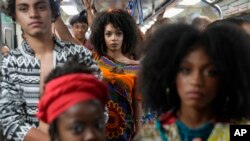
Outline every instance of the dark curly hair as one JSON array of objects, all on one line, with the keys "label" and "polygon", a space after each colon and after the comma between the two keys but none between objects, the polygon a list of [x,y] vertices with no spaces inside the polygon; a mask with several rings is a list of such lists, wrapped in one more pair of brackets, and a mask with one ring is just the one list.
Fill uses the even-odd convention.
[{"label": "dark curly hair", "polygon": [[[93,74],[93,75],[97,73],[94,69],[91,69],[88,65],[83,62],[77,63],[79,62],[79,58],[76,56],[74,56],[68,60],[64,65],[56,67],[47,77],[45,81],[45,85],[46,84],[52,80],[59,77],[67,74],[78,73]],[[57,123],[58,119],[56,119],[52,122],[51,123],[49,128],[49,132],[51,140],[52,141],[56,141],[56,140],[58,136],[58,129],[57,131],[58,126]]]},{"label": "dark curly hair", "polygon": [[93,44],[99,56],[105,56],[107,52],[107,48],[104,37],[105,26],[109,24],[110,22],[115,28],[119,28],[122,31],[124,36],[123,40],[122,53],[125,54],[130,53],[136,46],[138,41],[139,35],[138,37],[139,34],[137,30],[137,26],[133,18],[127,11],[116,9],[112,10],[99,13],[98,13],[93,22],[91,29],[92,32],[90,38],[91,43]]},{"label": "dark curly hair", "polygon": [[72,27],[75,23],[84,23],[88,24],[86,13],[86,12],[84,9],[81,13],[80,11],[80,14],[79,14],[72,16],[69,22]]},{"label": "dark curly hair", "polygon": [[[143,97],[143,103],[147,111],[151,110],[155,111],[159,114],[166,112],[173,111],[174,115],[180,109],[180,99],[177,92],[176,83],[175,83],[177,74],[179,71],[180,64],[183,58],[198,45],[198,47],[203,48],[211,60],[218,70],[219,79],[220,79],[218,94],[213,103],[214,114],[221,120],[236,120],[249,117],[250,97],[250,75],[247,74],[250,72],[250,47],[249,36],[240,28],[230,24],[218,25],[208,28],[203,33],[193,27],[183,24],[175,24],[171,25],[165,26],[156,31],[155,35],[145,43],[146,48],[148,48],[144,59],[142,62],[142,68],[139,77],[140,90],[141,90]],[[166,91],[167,87],[170,90],[168,95]]]},{"label": "dark curly hair", "polygon": [[[5,13],[6,15],[10,17],[15,21],[15,8],[16,0],[2,0],[1,7],[1,11]],[[54,21],[60,14],[60,0],[49,0],[50,5],[52,13],[52,19],[53,17],[52,21]]]},{"label": "dark curly hair", "polygon": [[248,19],[246,19],[238,17],[232,17],[234,18],[230,18],[219,20],[218,20],[210,24],[209,26],[211,26],[219,24],[229,23],[234,24],[240,26],[242,26],[244,24],[249,24],[250,22]]}]

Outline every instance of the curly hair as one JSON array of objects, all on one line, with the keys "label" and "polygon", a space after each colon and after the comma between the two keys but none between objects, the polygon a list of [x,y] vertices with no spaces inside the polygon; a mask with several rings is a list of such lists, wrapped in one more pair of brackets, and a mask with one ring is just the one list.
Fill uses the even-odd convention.
[{"label": "curly hair", "polygon": [[[180,64],[183,58],[198,45],[201,49],[202,47],[218,70],[219,78],[219,88],[217,97],[213,100],[213,106],[214,114],[221,119],[230,120],[236,120],[245,117],[249,117],[250,97],[250,75],[247,74],[250,70],[250,43],[248,39],[249,37],[243,30],[233,25],[228,24],[222,25],[217,25],[207,29],[203,33],[193,27],[183,24],[175,24],[171,25],[165,26],[156,31],[155,35],[145,43],[146,48],[148,48],[144,59],[142,62],[142,68],[139,77],[140,90],[141,90],[143,97],[143,103],[147,111],[151,110],[155,111],[159,114],[166,112],[173,111],[174,115],[180,109],[180,99],[177,92],[176,83],[176,77],[179,70]],[[167,94],[167,88],[171,91]]]},{"label": "curly hair", "polygon": [[[15,21],[15,8],[16,0],[2,0],[1,7],[1,11],[6,14],[6,15],[10,17]],[[50,6],[52,13],[52,19],[53,17],[52,21],[54,21],[60,14],[60,4],[59,6],[60,1],[58,0],[49,0]]]},{"label": "curly hair", "polygon": [[[45,81],[45,85],[46,84],[52,80],[59,77],[67,74],[78,73],[82,73],[93,74],[93,75],[97,73],[97,72],[89,67],[83,62],[78,63],[79,61],[78,57],[77,56],[73,56],[75,57],[70,58],[64,65],[56,67],[47,77]],[[58,119],[57,118],[52,122],[51,123],[49,129],[49,134],[52,141],[56,141],[56,140],[58,136],[58,132],[57,127],[58,129],[58,124],[57,124]]]},{"label": "curly hair", "polygon": [[132,16],[127,12],[123,10],[115,9],[114,10],[101,12],[102,13],[98,13],[93,22],[91,29],[92,32],[90,38],[91,43],[93,44],[99,56],[105,56],[107,52],[107,48],[104,37],[105,26],[111,23],[115,28],[119,28],[123,33],[124,37],[123,40],[122,53],[125,54],[130,53],[136,46],[138,41],[139,35],[138,31],[137,30],[137,26]]},{"label": "curly hair", "polygon": [[244,24],[249,24],[250,22],[248,19],[241,18],[237,17],[232,17],[234,18],[229,18],[225,19],[217,20],[208,25],[208,27],[216,26],[217,25],[232,24],[236,25],[240,27]]}]

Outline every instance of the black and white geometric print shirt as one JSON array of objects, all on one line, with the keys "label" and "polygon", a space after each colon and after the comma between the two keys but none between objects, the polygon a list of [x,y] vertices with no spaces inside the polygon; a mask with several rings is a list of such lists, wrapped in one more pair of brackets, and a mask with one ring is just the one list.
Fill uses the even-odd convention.
[{"label": "black and white geometric print shirt", "polygon": [[[2,74],[1,90],[0,99],[0,118],[3,130],[4,135],[7,140],[22,141],[29,130],[33,127],[38,127],[38,120],[35,115],[37,111],[37,106],[40,95],[39,84],[40,86],[40,61],[36,58],[33,50],[29,47],[28,43],[24,41],[20,47],[14,50],[10,51],[9,55],[3,59],[2,68],[1,70]],[[81,61],[85,61],[88,66],[94,68],[99,78],[101,78],[101,73],[99,68],[96,63],[92,58],[92,55],[90,51],[84,47],[79,45],[75,45],[70,43],[66,43],[54,38],[55,43],[55,47],[53,53],[53,61],[54,67],[64,64],[68,59],[68,58],[78,54],[81,59]]]}]

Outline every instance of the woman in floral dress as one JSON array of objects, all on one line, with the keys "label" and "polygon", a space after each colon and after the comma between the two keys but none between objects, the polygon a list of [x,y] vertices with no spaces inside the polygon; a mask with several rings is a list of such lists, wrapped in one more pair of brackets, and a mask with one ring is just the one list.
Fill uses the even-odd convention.
[{"label": "woman in floral dress", "polygon": [[97,62],[101,70],[102,70],[104,79],[107,83],[109,87],[109,100],[107,105],[109,118],[106,127],[106,136],[109,141],[128,141],[132,139],[136,132],[140,129],[141,125],[141,96],[137,93],[136,86],[136,82],[137,78],[136,75],[140,68],[139,62],[134,60],[129,59],[129,55],[132,50],[136,47],[138,38],[138,34],[136,24],[134,20],[126,11],[113,9],[115,10],[111,10],[99,13],[95,19],[91,28],[92,33],[90,38],[92,43],[94,46],[97,53]]}]

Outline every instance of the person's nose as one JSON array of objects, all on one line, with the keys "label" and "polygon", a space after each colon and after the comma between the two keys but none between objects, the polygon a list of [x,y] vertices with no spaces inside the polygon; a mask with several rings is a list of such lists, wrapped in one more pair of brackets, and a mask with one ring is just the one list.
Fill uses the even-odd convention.
[{"label": "person's nose", "polygon": [[193,86],[202,87],[204,85],[202,73],[199,71],[194,71],[191,76],[191,83]]},{"label": "person's nose", "polygon": [[112,37],[112,41],[116,41],[117,39],[117,35],[113,34],[112,35],[111,39]]},{"label": "person's nose", "polygon": [[95,129],[89,128],[87,129],[85,129],[83,140],[84,138],[84,141],[96,141],[97,140],[97,136],[95,131],[93,130]]},{"label": "person's nose", "polygon": [[78,28],[78,32],[83,32],[85,30],[82,28]]},{"label": "person's nose", "polygon": [[39,15],[38,11],[34,8],[30,8],[29,10],[29,14],[30,18],[37,18]]}]

